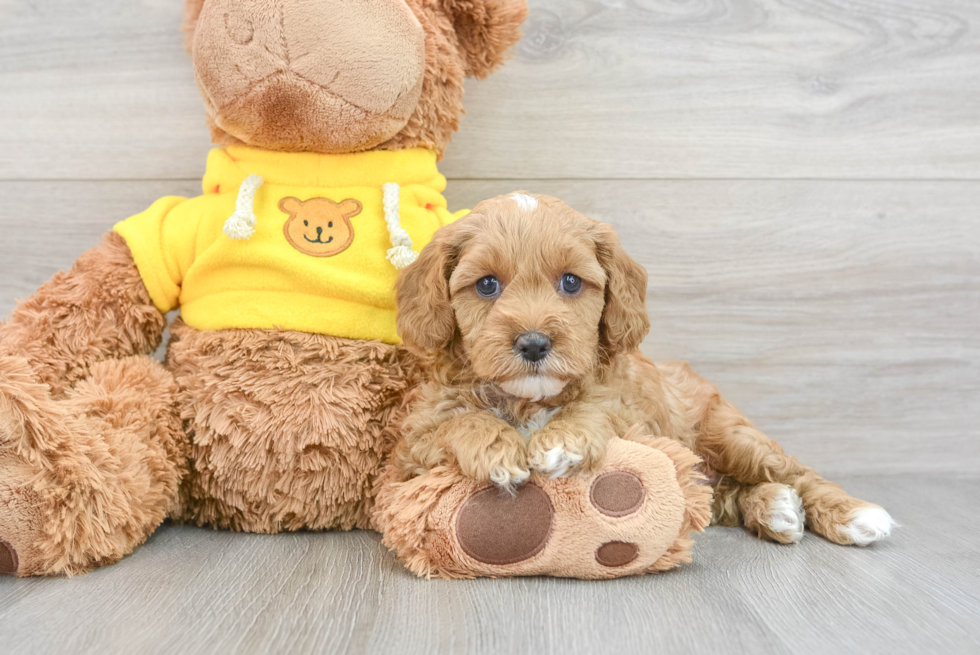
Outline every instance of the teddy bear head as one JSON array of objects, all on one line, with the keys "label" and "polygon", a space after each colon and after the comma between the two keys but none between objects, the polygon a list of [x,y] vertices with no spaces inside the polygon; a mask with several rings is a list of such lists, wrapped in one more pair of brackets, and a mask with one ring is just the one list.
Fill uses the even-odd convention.
[{"label": "teddy bear head", "polygon": [[527,14],[526,0],[186,0],[184,26],[197,82],[204,100],[213,141],[220,145],[247,145],[273,150],[336,153],[421,146],[434,149],[441,155],[458,125],[461,113],[464,76],[486,77],[502,63],[510,46],[520,38],[520,26]]}]

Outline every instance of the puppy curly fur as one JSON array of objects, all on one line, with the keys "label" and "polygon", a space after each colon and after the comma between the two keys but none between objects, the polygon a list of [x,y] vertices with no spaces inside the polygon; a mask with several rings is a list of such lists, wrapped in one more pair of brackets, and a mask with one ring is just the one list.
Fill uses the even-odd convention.
[{"label": "puppy curly fur", "polygon": [[[781,524],[761,525],[759,517],[771,517],[780,488],[791,487],[802,500],[807,522],[814,531],[837,543],[859,543],[848,529],[862,510],[878,507],[857,499],[790,457],[684,362],[653,363],[637,351],[650,326],[645,304],[647,277],[645,270],[627,255],[611,227],[584,217],[555,198],[520,192],[482,202],[469,216],[439,231],[415,263],[404,270],[398,281],[399,331],[407,346],[432,359],[429,377],[404,427],[404,435],[391,460],[402,481],[443,465],[458,467],[464,475],[510,488],[526,479],[529,468],[556,475],[589,471],[602,460],[608,439],[638,426],[648,435],[673,438],[697,453],[714,476],[725,478],[714,503],[716,523],[746,522],[761,537],[790,542]],[[518,336],[530,330],[549,336],[553,346],[545,358],[533,363],[521,358],[514,345]],[[489,274],[497,277],[502,291],[490,299],[476,292],[475,283]],[[581,291],[564,293],[560,280],[568,272],[582,279]]]}]

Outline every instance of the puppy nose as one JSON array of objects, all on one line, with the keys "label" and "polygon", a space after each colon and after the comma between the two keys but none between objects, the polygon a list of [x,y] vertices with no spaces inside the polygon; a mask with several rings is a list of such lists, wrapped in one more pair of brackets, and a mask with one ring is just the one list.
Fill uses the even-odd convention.
[{"label": "puppy nose", "polygon": [[514,346],[515,351],[519,353],[524,360],[533,363],[537,362],[545,358],[551,350],[553,344],[551,338],[538,332],[533,331],[524,333],[517,337]]},{"label": "puppy nose", "polygon": [[317,227],[316,230],[317,234],[320,235],[322,233],[323,229],[322,227]]}]

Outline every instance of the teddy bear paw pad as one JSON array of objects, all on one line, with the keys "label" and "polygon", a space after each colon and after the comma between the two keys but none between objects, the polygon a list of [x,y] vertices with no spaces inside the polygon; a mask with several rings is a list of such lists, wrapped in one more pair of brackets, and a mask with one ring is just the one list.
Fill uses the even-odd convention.
[{"label": "teddy bear paw pad", "polygon": [[463,551],[471,558],[484,564],[499,565],[514,564],[531,558],[543,550],[550,539],[553,523],[554,509],[548,494],[537,485],[530,483],[518,488],[512,496],[494,486],[482,489],[468,498],[460,509],[456,523],[456,538]]},{"label": "teddy bear paw pad", "polygon": [[605,543],[596,550],[595,558],[598,563],[606,567],[612,568],[625,566],[633,562],[639,556],[639,548],[637,544],[629,542],[617,541],[610,541]]},{"label": "teddy bear paw pad", "polygon": [[643,503],[646,496],[645,488],[639,478],[634,474],[624,471],[614,470],[599,475],[593,482],[590,489],[590,501],[596,509],[607,516],[616,517],[626,516],[639,510]]},{"label": "teddy bear paw pad", "polygon": [[15,549],[8,543],[0,538],[0,574],[16,574],[19,566],[18,557]]}]

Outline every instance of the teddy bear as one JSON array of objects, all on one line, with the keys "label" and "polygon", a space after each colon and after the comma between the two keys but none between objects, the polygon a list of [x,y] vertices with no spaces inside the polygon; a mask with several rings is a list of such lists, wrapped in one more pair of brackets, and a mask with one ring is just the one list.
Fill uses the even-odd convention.
[{"label": "teddy bear", "polygon": [[[423,576],[453,577],[534,575],[606,578],[667,570],[691,559],[691,534],[710,520],[710,494],[693,453],[674,441],[633,432],[613,436],[606,459],[591,475],[554,479],[536,473],[512,495],[443,466],[407,482],[396,479],[387,461],[427,366],[424,357],[399,345],[393,287],[399,270],[411,264],[436,231],[465,213],[448,211],[438,162],[460,120],[464,76],[485,77],[503,62],[528,12],[524,0],[363,0],[326,3],[295,0],[185,0],[185,31],[215,148],[209,155],[199,198],[163,197],[145,211],[116,224],[99,246],[81,255],[70,271],[57,274],[0,324],[0,572],[24,576],[80,573],[119,561],[167,519],[213,528],[265,533],[305,529],[374,529],[411,571]],[[162,341],[166,313],[178,309],[163,365],[149,356]]]},{"label": "teddy bear", "polygon": [[[101,243],[20,303],[0,328],[0,571],[21,576],[81,573],[119,560],[144,541],[166,518],[216,528],[265,533],[303,529],[371,528],[376,479],[421,368],[418,360],[398,346],[392,287],[399,268],[409,264],[437,229],[455,219],[442,195],[446,182],[436,166],[461,119],[464,77],[484,78],[502,64],[528,12],[524,0],[186,0],[184,28],[215,149],[208,156],[201,197],[163,197],[144,212],[117,223]],[[162,340],[166,313],[179,308],[163,365],[149,356]]]}]

